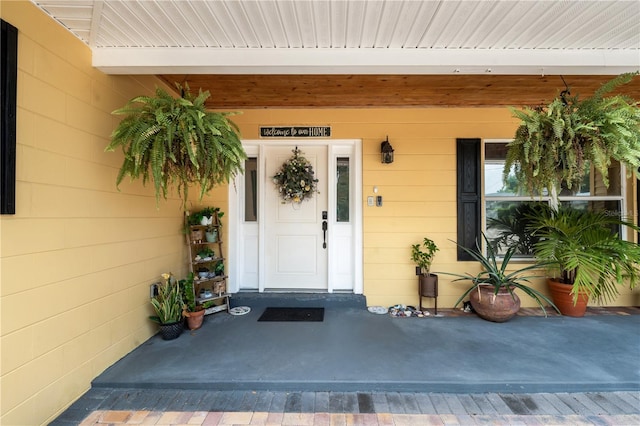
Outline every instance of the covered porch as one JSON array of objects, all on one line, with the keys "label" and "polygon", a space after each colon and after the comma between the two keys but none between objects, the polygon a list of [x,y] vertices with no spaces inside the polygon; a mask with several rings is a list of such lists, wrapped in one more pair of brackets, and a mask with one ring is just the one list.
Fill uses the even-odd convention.
[{"label": "covered porch", "polygon": [[[352,201],[361,211],[362,240],[354,244],[363,255],[352,264],[362,270],[360,283],[369,305],[417,304],[415,267],[409,258],[410,246],[428,235],[441,247],[435,267],[443,271],[471,272],[479,267],[456,259],[456,139],[504,141],[512,138],[518,123],[506,107],[543,103],[565,87],[560,76],[584,96],[619,72],[637,70],[639,8],[631,2],[559,2],[554,9],[538,2],[376,2],[366,19],[372,26],[385,22],[386,36],[400,40],[408,19],[417,24],[412,33],[421,34],[420,26],[437,20],[415,19],[416,13],[444,13],[443,36],[455,44],[459,28],[470,44],[447,52],[429,42],[392,48],[384,36],[376,49],[333,45],[327,35],[332,25],[319,25],[320,49],[277,43],[271,48],[204,46],[217,64],[203,75],[182,67],[183,53],[202,54],[179,43],[160,41],[158,59],[177,61],[178,68],[113,72],[93,61],[97,51],[117,43],[101,38],[112,30],[125,35],[141,35],[117,16],[138,19],[125,1],[1,1],[2,24],[15,28],[13,85],[15,111],[5,115],[15,120],[15,213],[0,216],[1,424],[47,424],[75,402],[81,405],[96,392],[91,382],[129,364],[127,354],[140,358],[140,373],[155,374],[157,367],[146,361],[152,352],[164,352],[176,364],[176,377],[166,376],[163,382],[174,383],[182,374],[183,357],[195,356],[185,387],[196,378],[204,388],[214,379],[232,386],[265,386],[272,380],[285,380],[273,395],[286,395],[286,383],[299,384],[313,378],[317,389],[336,385],[349,400],[354,380],[370,387],[387,381],[394,389],[434,381],[443,389],[469,382],[468,373],[485,358],[497,356],[478,343],[474,318],[428,318],[423,321],[374,317],[360,307],[334,312],[328,306],[326,321],[304,332],[276,329],[256,337],[255,312],[243,318],[211,317],[203,330],[170,344],[156,340],[157,326],[150,320],[149,288],[167,271],[181,278],[187,274],[184,216],[180,198],[174,191],[157,207],[151,187],[126,180],[118,190],[115,184],[123,154],[104,153],[118,120],[111,113],[135,96],[152,94],[157,86],[171,90],[176,81],[211,90],[214,109],[242,111],[236,118],[244,140],[260,139],[260,126],[331,126],[330,147],[337,140],[359,140],[363,155],[352,163],[361,168],[361,194]],[[168,17],[180,17],[182,12],[165,14],[161,8],[184,8],[185,13],[233,22],[243,3],[250,4],[256,14],[265,5],[270,23],[281,5],[292,12],[296,3],[319,8],[319,17],[344,18],[347,3],[361,9],[365,2],[231,2],[136,2]],[[312,76],[307,69],[268,70],[258,59],[251,70],[230,69],[236,59],[263,57],[278,52],[299,65],[323,65]],[[222,186],[198,201],[195,189],[189,208],[217,206],[226,212],[224,243],[230,249],[229,187]],[[565,29],[587,36],[579,48],[535,41],[523,52],[511,31],[524,30],[532,40],[548,32],[550,39],[562,41]],[[508,359],[525,357],[528,363],[510,363],[506,381],[491,386],[514,385],[534,359],[531,342],[520,339],[523,348],[509,347]],[[607,361],[602,376],[615,383],[629,364],[607,355],[599,345],[582,354],[591,368],[590,352]],[[495,56],[476,48],[476,25],[459,26],[473,15],[485,23],[483,31],[504,32],[494,40]],[[638,182],[627,180],[619,195],[630,215],[638,211]],[[556,317],[547,320],[525,317],[513,322],[514,328],[538,320],[554,340],[558,326],[575,320]],[[608,325],[602,345],[629,345],[633,333]],[[442,280],[439,307],[451,307],[464,289]],[[335,68],[341,64],[327,61],[327,53],[359,65],[368,53],[382,68]],[[381,141],[388,137],[396,151],[394,164],[381,164]],[[638,289],[625,292],[609,306],[639,306]],[[436,70],[413,66],[444,59],[470,52]],[[588,345],[583,337],[595,319],[587,317],[572,343]],[[221,365],[231,368],[216,379],[202,375],[201,361],[215,373]],[[523,70],[517,66],[532,51],[552,54],[533,61]],[[586,4],[589,22],[566,18]],[[118,388],[102,388],[100,395],[117,403]],[[640,98],[640,77],[625,92],[636,99]],[[142,44],[158,34],[156,25],[145,28]],[[571,26],[559,26],[552,20],[537,17],[554,13]],[[186,349],[207,343],[203,354],[187,355]],[[172,35],[180,34],[181,22],[167,23]],[[308,64],[294,58],[299,53],[315,56]],[[637,316],[603,320],[637,323]],[[225,252],[227,259],[246,264],[241,256]],[[136,57],[135,40],[122,48]],[[253,32],[248,21],[232,30]],[[287,378],[281,366],[290,364],[294,375]],[[220,52],[230,62],[220,68]],[[221,9],[204,14],[210,3]],[[530,28],[514,21],[542,24]],[[477,325],[491,337],[488,324]],[[599,23],[600,34],[588,22]],[[378,32],[366,32],[368,42]],[[300,364],[288,360],[292,352]],[[229,274],[240,285],[240,275]],[[134,391],[143,396],[150,388]],[[368,202],[379,196],[382,204]],[[215,390],[234,393],[246,390]]]},{"label": "covered porch", "polygon": [[[480,415],[486,421],[496,421],[503,416],[524,415],[531,420],[544,415],[638,415],[640,377],[636,367],[640,343],[634,334],[640,324],[640,308],[591,308],[585,318],[579,319],[553,315],[546,318],[537,309],[527,308],[508,323],[494,324],[459,310],[444,309],[438,317],[431,315],[424,318],[397,318],[369,313],[365,306],[339,299],[333,304],[326,304],[323,322],[257,322],[266,305],[296,304],[296,298],[288,298],[261,303],[252,298],[252,312],[239,317],[223,313],[207,316],[204,326],[168,342],[155,335],[96,378],[90,390],[53,424],[59,425],[95,411],[142,410],[152,412],[255,412],[311,414],[315,413],[461,415],[468,420]],[[319,306],[320,302],[303,295],[298,300],[300,306]],[[439,423],[425,417],[421,421]],[[243,303],[241,294],[236,302]]]}]

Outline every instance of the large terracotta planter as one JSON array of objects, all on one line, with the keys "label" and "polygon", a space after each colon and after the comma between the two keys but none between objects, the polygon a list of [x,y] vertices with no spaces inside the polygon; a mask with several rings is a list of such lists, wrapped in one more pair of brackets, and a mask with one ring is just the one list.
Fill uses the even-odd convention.
[{"label": "large terracotta planter", "polygon": [[188,313],[187,320],[188,327],[190,330],[194,330],[198,329],[202,326],[205,312],[205,310],[204,309],[197,311]]},{"label": "large terracotta planter", "polygon": [[509,320],[516,315],[520,308],[520,300],[516,293],[511,294],[506,288],[501,288],[498,293],[494,295],[494,288],[491,286],[480,286],[469,294],[471,304],[477,315],[486,320],[494,322],[504,322]]},{"label": "large terracotta planter", "polygon": [[574,305],[573,295],[571,292],[573,287],[572,285],[559,282],[552,279],[547,279],[548,286],[550,291],[553,302],[563,315],[574,317],[583,317],[585,314],[589,298],[587,294],[583,293],[579,294],[576,302]]}]

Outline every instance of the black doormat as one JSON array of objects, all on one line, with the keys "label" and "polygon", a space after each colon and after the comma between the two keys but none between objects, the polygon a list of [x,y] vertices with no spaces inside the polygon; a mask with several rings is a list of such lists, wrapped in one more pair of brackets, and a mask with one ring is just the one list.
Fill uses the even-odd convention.
[{"label": "black doormat", "polygon": [[289,308],[267,307],[264,312],[258,320],[264,322],[322,322],[324,318],[324,308]]}]

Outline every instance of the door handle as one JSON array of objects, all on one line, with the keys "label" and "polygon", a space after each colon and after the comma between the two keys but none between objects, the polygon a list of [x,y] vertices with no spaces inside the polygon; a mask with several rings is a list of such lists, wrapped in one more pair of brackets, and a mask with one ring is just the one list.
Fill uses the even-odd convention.
[{"label": "door handle", "polygon": [[326,240],[328,225],[327,221],[325,219],[322,223],[323,237],[323,249],[326,249],[327,245]]}]

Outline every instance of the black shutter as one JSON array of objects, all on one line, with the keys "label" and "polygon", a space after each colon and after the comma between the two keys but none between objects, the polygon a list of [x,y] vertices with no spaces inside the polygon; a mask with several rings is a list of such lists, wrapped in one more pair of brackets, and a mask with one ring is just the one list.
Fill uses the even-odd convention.
[{"label": "black shutter", "polygon": [[0,20],[1,25],[0,42],[0,162],[0,214],[15,214],[16,147],[16,104],[17,82],[17,44],[18,33],[17,29],[3,20]]},{"label": "black shutter", "polygon": [[[476,249],[476,241],[480,241],[481,221],[481,160],[480,153],[481,139],[457,139],[457,241],[459,245],[471,249]],[[458,246],[457,257],[458,261],[467,261],[474,260]]]}]

